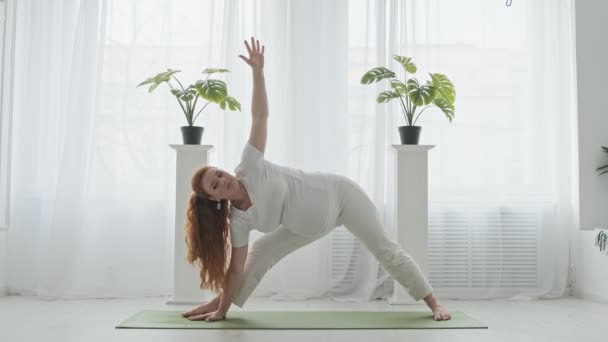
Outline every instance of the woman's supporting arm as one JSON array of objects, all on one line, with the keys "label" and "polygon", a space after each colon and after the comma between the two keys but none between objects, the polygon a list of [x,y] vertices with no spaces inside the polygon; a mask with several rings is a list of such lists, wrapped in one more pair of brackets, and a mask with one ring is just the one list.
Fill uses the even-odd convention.
[{"label": "woman's supporting arm", "polygon": [[248,245],[238,247],[232,247],[230,263],[227,273],[227,277],[222,296],[221,295],[219,306],[217,310],[224,317],[229,308],[235,295],[240,288],[244,280],[244,271],[248,250]]},{"label": "woman's supporting arm", "polygon": [[187,319],[194,320],[216,321],[224,319],[235,295],[242,285],[245,277],[244,274],[245,262],[247,258],[248,249],[248,245],[238,247],[233,247],[232,250],[230,264],[226,276],[226,281],[223,290],[223,294],[219,298],[219,304],[214,311],[196,315],[190,315]]},{"label": "woman's supporting arm", "polygon": [[228,311],[237,292],[241,287],[245,278],[244,273],[241,269],[241,271],[229,270],[227,274],[226,284],[224,289],[224,293],[222,294],[217,312],[224,318]]}]

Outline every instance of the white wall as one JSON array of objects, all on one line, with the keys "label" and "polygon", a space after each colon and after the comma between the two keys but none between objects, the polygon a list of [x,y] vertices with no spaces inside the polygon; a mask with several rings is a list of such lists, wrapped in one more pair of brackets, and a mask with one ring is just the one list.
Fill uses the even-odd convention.
[{"label": "white wall", "polygon": [[0,296],[7,296],[7,288],[8,284],[7,279],[7,264],[6,266],[7,260],[6,256],[7,246],[7,231],[0,230]]},{"label": "white wall", "polygon": [[[605,39],[608,35],[608,22],[605,17],[608,12],[608,1],[577,0],[575,5],[576,13],[576,37],[578,108],[579,170],[579,226],[585,229],[601,226],[608,228],[608,173],[600,177],[594,169],[608,163],[608,154],[601,151],[600,145],[608,146],[608,110],[605,103],[607,97],[608,61],[608,46]],[[593,240],[596,233],[592,231],[581,231],[574,235],[572,259],[572,266],[574,270],[572,288],[575,296],[608,301],[608,255],[600,253]]]}]

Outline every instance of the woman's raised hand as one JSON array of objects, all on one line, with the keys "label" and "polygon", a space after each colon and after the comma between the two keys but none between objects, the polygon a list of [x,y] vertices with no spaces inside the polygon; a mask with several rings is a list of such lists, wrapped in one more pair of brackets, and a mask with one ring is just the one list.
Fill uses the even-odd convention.
[{"label": "woman's raised hand", "polygon": [[254,69],[263,69],[264,65],[264,45],[260,46],[259,40],[255,40],[251,36],[251,44],[250,46],[247,40],[244,41],[246,48],[249,54],[249,58],[244,57],[242,54],[238,56],[243,59],[246,63]]}]

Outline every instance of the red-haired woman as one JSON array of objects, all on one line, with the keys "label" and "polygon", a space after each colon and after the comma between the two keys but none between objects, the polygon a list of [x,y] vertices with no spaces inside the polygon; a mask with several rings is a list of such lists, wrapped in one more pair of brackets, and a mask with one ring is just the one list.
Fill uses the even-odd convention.
[{"label": "red-haired woman", "polygon": [[[405,287],[415,300],[423,299],[432,311],[435,320],[449,320],[451,316],[448,310],[439,304],[433,295],[431,286],[411,256],[386,236],[375,206],[359,185],[344,176],[318,172],[312,173],[278,165],[264,159],[267,136],[268,109],[264,75],[264,47],[252,37],[250,43],[244,41],[249,57],[239,56],[252,68],[253,78],[252,111],[252,125],[249,140],[243,150],[240,163],[235,170],[235,175],[215,167],[205,166],[196,171],[191,179],[194,192],[191,196],[187,213],[187,229],[188,261],[200,265],[201,287],[215,291],[218,295],[215,299],[183,314],[187,319],[213,321],[224,319],[231,304],[242,307],[265,273],[276,263],[289,253],[323,237],[335,227],[343,225],[368,248],[395,280]],[[248,252],[249,234],[251,228],[267,233],[253,242]]]}]

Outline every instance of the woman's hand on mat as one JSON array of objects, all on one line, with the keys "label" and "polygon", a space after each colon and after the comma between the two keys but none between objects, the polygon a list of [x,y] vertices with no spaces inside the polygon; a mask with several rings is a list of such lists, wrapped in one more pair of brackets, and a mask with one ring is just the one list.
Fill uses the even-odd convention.
[{"label": "woman's hand on mat", "polygon": [[251,44],[250,46],[247,40],[244,41],[246,48],[249,54],[249,59],[242,55],[238,55],[242,59],[250,66],[254,69],[262,70],[264,66],[264,45],[260,46],[259,40],[255,40],[251,36]]},{"label": "woman's hand on mat", "polygon": [[189,320],[194,321],[206,321],[210,322],[213,321],[217,321],[225,319],[225,314],[224,312],[216,311],[215,311],[207,313],[188,317]]},{"label": "woman's hand on mat", "polygon": [[216,298],[211,301],[200,306],[195,309],[192,310],[184,313],[182,313],[182,317],[190,318],[190,317],[204,314],[216,311],[218,309],[220,300],[220,296],[217,296]]},{"label": "woman's hand on mat", "polygon": [[451,315],[449,311],[444,307],[441,305],[437,304],[432,308],[433,318],[438,321],[445,320],[449,320],[451,319]]}]

